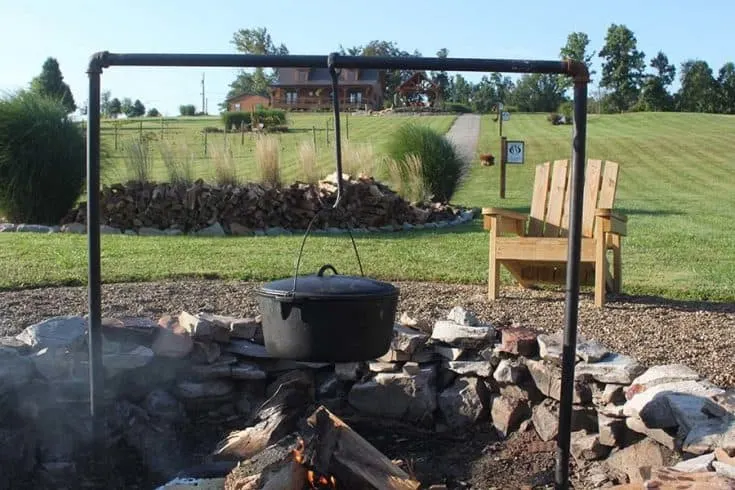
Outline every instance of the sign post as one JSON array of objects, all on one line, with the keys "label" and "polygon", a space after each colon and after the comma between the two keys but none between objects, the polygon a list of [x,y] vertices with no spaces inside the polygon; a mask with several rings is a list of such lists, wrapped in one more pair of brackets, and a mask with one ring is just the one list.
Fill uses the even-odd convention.
[{"label": "sign post", "polygon": [[499,102],[496,107],[497,107],[497,118],[499,125],[499,135],[502,139],[503,135],[503,130],[502,132],[503,124],[504,119],[505,121],[503,109],[504,108],[503,103]]},{"label": "sign post", "polygon": [[525,146],[524,141],[508,141],[506,137],[501,137],[501,150],[500,173],[500,198],[505,199],[506,181],[506,164],[524,164]]},{"label": "sign post", "polygon": [[[507,138],[501,135],[501,151],[500,174],[500,198],[503,199],[505,198],[506,181],[506,173],[507,151]],[[502,119],[500,119],[501,128],[502,126]]]}]

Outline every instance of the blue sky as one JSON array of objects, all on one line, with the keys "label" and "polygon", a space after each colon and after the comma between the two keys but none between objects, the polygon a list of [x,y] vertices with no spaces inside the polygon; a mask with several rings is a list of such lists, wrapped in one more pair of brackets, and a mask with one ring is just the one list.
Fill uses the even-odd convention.
[{"label": "blue sky", "polygon": [[[735,2],[723,0],[693,2],[678,0],[556,1],[528,0],[524,1],[456,0],[450,2],[352,1],[283,0],[264,2],[249,1],[131,0],[116,2],[101,0],[0,0],[0,67],[0,91],[9,91],[26,86],[48,56],[56,57],[78,104],[86,100],[87,80],[85,71],[90,54],[102,50],[117,52],[233,53],[232,34],[239,28],[266,26],[276,43],[285,43],[292,54],[321,54],[376,39],[394,41],[407,52],[417,49],[426,56],[434,56],[438,48],[447,47],[451,56],[466,57],[556,59],[569,31],[584,31],[590,36],[592,50],[600,51],[607,27],[612,23],[626,24],[636,35],[639,47],[649,58],[662,49],[677,66],[687,58],[705,59],[716,72],[725,61],[735,60],[732,21],[735,17]],[[103,90],[111,90],[112,96],[138,98],[149,108],[155,106],[166,115],[176,115],[180,104],[201,105],[201,76],[206,73],[206,91],[210,112],[216,112],[238,70],[234,69],[150,68],[111,67],[102,76]],[[599,71],[600,58],[595,57],[595,68]],[[467,74],[474,81],[481,75]]]}]

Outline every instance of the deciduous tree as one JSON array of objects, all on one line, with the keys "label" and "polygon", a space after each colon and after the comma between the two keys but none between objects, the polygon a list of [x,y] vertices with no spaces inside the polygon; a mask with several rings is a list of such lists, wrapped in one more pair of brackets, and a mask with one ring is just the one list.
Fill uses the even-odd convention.
[{"label": "deciduous tree", "polygon": [[718,78],[718,89],[719,95],[718,99],[719,105],[718,111],[724,113],[731,114],[735,114],[735,64],[731,62],[727,62],[719,71]]},{"label": "deciduous tree", "polygon": [[700,60],[686,60],[682,65],[680,74],[681,87],[678,96],[679,106],[679,110],[686,112],[715,112],[717,105],[718,86],[711,69],[706,61]]},{"label": "deciduous tree", "polygon": [[673,82],[675,76],[676,70],[674,65],[669,63],[668,58],[663,52],[659,51],[655,57],[651,59],[650,66],[655,69],[655,73],[646,76],[642,88],[638,108],[647,111],[670,111],[674,109],[674,103],[673,96],[667,91],[667,87]]},{"label": "deciduous tree", "polygon": [[605,39],[605,44],[598,55],[605,60],[602,65],[602,74],[600,86],[611,90],[608,97],[610,106],[617,111],[625,111],[632,107],[638,98],[645,65],[645,53],[637,49],[637,40],[633,32],[624,25],[612,24],[608,29]]},{"label": "deciduous tree", "polygon": [[108,108],[108,112],[110,117],[115,118],[122,113],[122,104],[118,98],[113,98],[110,102]]},{"label": "deciduous tree", "polygon": [[[583,62],[588,69],[591,76],[597,72],[591,69],[592,59],[596,52],[587,53],[587,48],[590,42],[587,34],[583,32],[573,32],[568,35],[566,43],[560,50],[560,57],[563,59],[570,59]],[[564,76],[562,84],[566,87],[572,87],[573,81],[568,77]],[[593,79],[590,76],[590,81]]]}]

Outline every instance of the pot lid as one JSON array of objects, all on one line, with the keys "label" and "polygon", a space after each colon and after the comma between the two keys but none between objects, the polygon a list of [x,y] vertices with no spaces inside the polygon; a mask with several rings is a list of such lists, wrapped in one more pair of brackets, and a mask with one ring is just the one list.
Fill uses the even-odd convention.
[{"label": "pot lid", "polygon": [[[335,270],[330,266],[323,266],[317,274],[305,275],[299,275],[296,282],[295,295],[301,297],[338,297],[361,296],[382,296],[396,294],[398,289],[392,284],[365,277],[328,273],[324,273],[325,269]],[[270,282],[259,288],[259,292],[266,295],[289,296],[294,289],[294,278],[290,277]]]}]

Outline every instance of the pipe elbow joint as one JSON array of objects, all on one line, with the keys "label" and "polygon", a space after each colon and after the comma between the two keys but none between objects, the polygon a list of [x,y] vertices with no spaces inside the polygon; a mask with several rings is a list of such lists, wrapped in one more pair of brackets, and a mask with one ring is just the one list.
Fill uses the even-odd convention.
[{"label": "pipe elbow joint", "polygon": [[575,83],[589,83],[590,79],[590,74],[586,64],[580,61],[567,58],[566,61],[567,68],[567,72],[573,79]]},{"label": "pipe elbow joint", "polygon": [[102,73],[103,68],[106,68],[110,66],[108,58],[110,53],[107,51],[101,51],[93,54],[90,58],[88,66],[87,73]]}]

